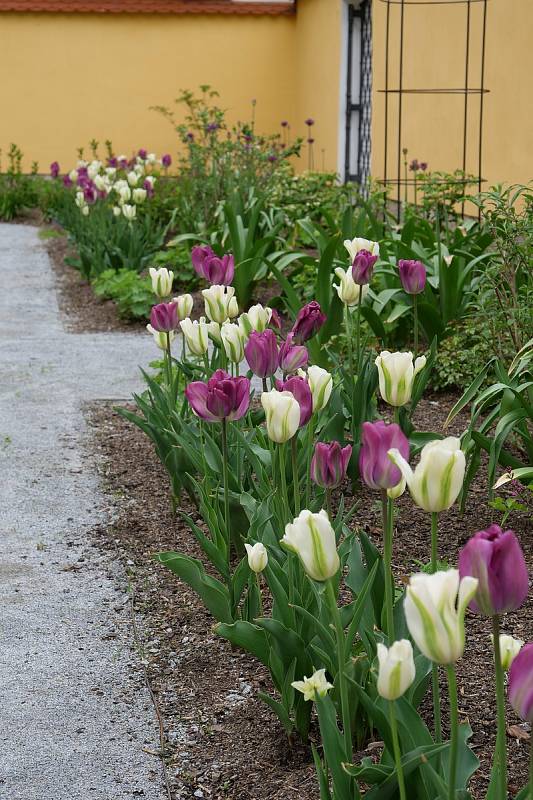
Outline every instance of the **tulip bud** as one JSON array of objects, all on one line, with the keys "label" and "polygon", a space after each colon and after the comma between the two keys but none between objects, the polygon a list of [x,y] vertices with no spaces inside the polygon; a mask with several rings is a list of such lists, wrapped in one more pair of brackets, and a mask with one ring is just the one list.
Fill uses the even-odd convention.
[{"label": "tulip bud", "polygon": [[513,661],[511,665],[509,673],[508,694],[510,703],[517,714],[524,720],[533,725],[533,643],[527,643],[520,651]]},{"label": "tulip bud", "polygon": [[352,263],[359,252],[363,250],[368,252],[370,255],[378,257],[379,255],[379,243],[359,237],[357,237],[352,240],[345,240],[344,245],[350,256],[350,260]]},{"label": "tulip bud", "polygon": [[293,522],[286,525],[284,535],[280,542],[284,547],[298,556],[306,572],[315,581],[325,581],[332,577],[339,571],[340,561],[337,550],[335,534],[325,510],[315,513],[304,509]]},{"label": "tulip bud", "polygon": [[209,344],[208,327],[205,317],[201,317],[199,320],[193,321],[188,317],[180,322],[180,327],[185,337],[188,346],[190,350],[194,355],[201,356],[208,351],[208,342]]},{"label": "tulip bud", "polygon": [[426,268],[422,262],[415,260],[405,260],[401,259],[398,264],[400,279],[403,288],[406,293],[414,295],[423,292],[426,282]]},{"label": "tulip bud", "polygon": [[442,440],[436,440],[426,444],[422,450],[420,460],[414,472],[398,449],[391,449],[388,454],[390,459],[400,470],[407,483],[414,502],[422,509],[429,512],[440,512],[448,509],[456,500],[462,488],[466,464],[465,457],[460,448],[460,440],[454,437],[449,437]]},{"label": "tulip bud", "polygon": [[[500,634],[499,639],[501,663],[502,667],[505,671],[509,670],[512,663],[520,651],[524,644],[524,641],[507,634]],[[491,633],[491,640],[494,645],[494,639]]]},{"label": "tulip bud", "polygon": [[251,570],[257,574],[262,572],[266,568],[268,561],[268,556],[267,551],[263,544],[257,541],[253,546],[245,542],[245,548],[247,553],[248,563]]},{"label": "tulip bud", "polygon": [[300,421],[300,409],[299,404],[291,392],[279,392],[274,389],[269,392],[263,392],[261,395],[261,403],[265,412],[266,419],[267,433],[271,440],[278,443],[283,443],[292,438],[298,429]]},{"label": "tulip bud", "polygon": [[217,322],[221,324],[238,313],[238,308],[235,313],[236,300],[234,297],[235,291],[234,287],[221,285],[213,285],[207,289],[202,290],[202,294],[205,302],[205,311],[210,320]]},{"label": "tulip bud", "polygon": [[292,332],[287,335],[286,341],[281,346],[279,352],[279,366],[284,373],[290,373],[295,372],[299,369],[306,366],[308,361],[308,352],[306,347],[302,345],[298,345],[294,344],[294,335]]},{"label": "tulip bud", "polygon": [[149,273],[152,283],[152,289],[155,295],[160,298],[165,298],[169,296],[172,290],[172,288],[174,273],[165,268],[156,269],[152,267],[149,269]]},{"label": "tulip bud", "polygon": [[314,365],[308,368],[307,373],[307,378],[312,395],[313,401],[313,412],[315,413],[323,409],[326,405],[330,398],[333,386],[332,375],[324,369],[318,366]]},{"label": "tulip bud", "polygon": [[392,701],[401,697],[413,683],[416,673],[411,642],[403,639],[395,642],[388,648],[380,642],[377,646],[377,653],[379,665],[377,688],[379,695],[384,698]]},{"label": "tulip bud", "polygon": [[493,524],[486,530],[477,532],[459,552],[459,570],[461,576],[470,575],[478,579],[478,589],[470,605],[472,611],[489,616],[497,615],[518,609],[524,602],[528,594],[529,582],[528,570],[521,547],[513,531],[509,530],[505,532],[497,525]]},{"label": "tulip bud", "polygon": [[330,689],[334,687],[326,680],[325,673],[325,669],[321,669],[314,672],[312,676],[308,678],[305,675],[302,681],[293,681],[290,686],[303,693],[305,701],[314,701],[317,695],[320,697],[324,697]]},{"label": "tulip bud", "polygon": [[369,284],[371,280],[374,266],[378,258],[378,255],[374,255],[365,249],[361,249],[355,256],[353,260],[351,272],[352,278],[355,283],[361,286]]},{"label": "tulip bud", "polygon": [[397,407],[407,404],[411,399],[414,378],[426,364],[426,356],[419,356],[413,364],[413,355],[409,352],[394,352],[384,351],[374,360],[378,370],[380,392],[382,399],[390,405]]},{"label": "tulip bud", "polygon": [[167,349],[167,334],[170,339],[171,345],[176,335],[176,331],[171,331],[167,333],[156,330],[151,324],[147,324],[146,327],[147,331],[153,336],[155,343],[160,349],[166,351]]},{"label": "tulip bud", "polygon": [[132,221],[136,216],[136,207],[133,205],[124,204],[122,207],[122,211],[123,215],[128,221]]},{"label": "tulip bud", "polygon": [[244,357],[244,339],[241,331],[238,325],[234,323],[226,322],[221,326],[220,333],[223,346],[229,361],[239,364]]},{"label": "tulip bud", "polygon": [[169,332],[176,329],[178,326],[178,321],[177,304],[173,303],[161,303],[152,307],[150,317],[150,323],[155,330],[162,332]]},{"label": "tulip bud", "polygon": [[185,318],[189,317],[192,312],[194,303],[191,294],[184,294],[173,298],[173,302],[177,305],[178,312],[178,316],[180,320],[184,320]]},{"label": "tulip bud", "polygon": [[404,610],[407,626],[412,637],[421,652],[431,661],[445,665],[455,662],[463,655],[465,641],[465,630],[464,619],[467,605],[475,594],[478,584],[477,579],[469,576],[463,577],[460,581],[458,569],[451,569],[447,571],[438,571],[432,574],[418,573],[412,576],[406,591]]},{"label": "tulip bud", "polygon": [[360,295],[362,301],[368,292],[368,286],[362,286],[357,284],[354,280],[352,276],[351,270],[345,270],[338,266],[335,270],[335,274],[339,279],[339,285],[334,285],[340,300],[348,306],[354,306],[358,304]]},{"label": "tulip bud", "polygon": [[313,481],[322,488],[331,489],[338,487],[345,480],[348,465],[352,451],[352,445],[346,445],[343,449],[337,441],[329,443],[317,443],[311,463],[310,473]]},{"label": "tulip bud", "polygon": [[308,422],[312,415],[312,406],[313,404],[311,390],[306,379],[298,376],[292,376],[284,381],[276,380],[276,389],[281,392],[289,392],[294,396],[298,403],[300,408],[300,416],[299,427],[304,426]]},{"label": "tulip bud", "polygon": [[276,372],[278,364],[278,348],[275,334],[272,330],[268,329],[260,333],[253,330],[250,334],[248,341],[244,348],[244,353],[249,366],[253,373],[261,378],[271,376]]},{"label": "tulip bud", "polygon": [[211,422],[224,420],[231,421],[241,419],[248,409],[250,400],[250,381],[245,377],[232,377],[223,370],[218,369],[207,382],[197,381],[190,383],[185,390],[185,394],[195,414],[202,419]]},{"label": "tulip bud", "polygon": [[397,423],[387,424],[381,420],[375,422],[364,422],[362,426],[362,442],[359,457],[359,468],[362,480],[371,488],[376,490],[393,489],[401,482],[402,476],[400,469],[393,464],[387,455],[392,448],[396,448],[407,460],[409,456],[409,442]]},{"label": "tulip bud", "polygon": [[296,343],[300,344],[314,336],[326,321],[326,317],[322,312],[319,303],[315,301],[312,301],[299,310],[292,332]]}]

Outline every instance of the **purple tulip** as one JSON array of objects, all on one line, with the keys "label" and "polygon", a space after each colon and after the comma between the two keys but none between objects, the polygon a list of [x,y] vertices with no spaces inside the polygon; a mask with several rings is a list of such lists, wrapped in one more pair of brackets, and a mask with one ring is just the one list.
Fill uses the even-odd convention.
[{"label": "purple tulip", "polygon": [[191,251],[191,258],[194,269],[199,276],[207,279],[204,268],[204,265],[207,258],[215,257],[215,253],[209,245],[199,245],[193,247]]},{"label": "purple tulip", "polygon": [[109,167],[114,168],[116,168],[118,164],[117,158],[114,156],[107,158],[107,163]]},{"label": "purple tulip", "polygon": [[319,486],[323,488],[330,489],[338,487],[346,477],[347,468],[352,452],[352,445],[347,445],[342,449],[338,441],[327,443],[317,442],[311,464],[310,474],[313,481]]},{"label": "purple tulip", "polygon": [[478,587],[470,606],[474,612],[492,616],[518,609],[527,597],[529,582],[528,571],[522,550],[514,532],[510,530],[503,532],[498,525],[493,524],[486,530],[477,532],[459,552],[459,568],[460,576],[472,576],[478,579]]},{"label": "purple tulip", "polygon": [[308,362],[308,352],[306,347],[302,345],[293,344],[294,338],[294,333],[290,332],[287,336],[286,340],[281,346],[279,352],[279,366],[284,373],[291,373],[306,366]]},{"label": "purple tulip", "polygon": [[193,410],[200,418],[210,422],[221,421],[225,419],[229,421],[241,419],[248,409],[250,400],[250,380],[245,377],[232,377],[223,370],[218,369],[206,383],[199,381],[190,383],[185,390],[185,394]]},{"label": "purple tulip", "polygon": [[56,161],[55,161],[51,163],[50,168],[50,173],[52,178],[57,178],[59,174],[60,170],[60,166],[58,162]]},{"label": "purple tulip", "polygon": [[226,254],[220,258],[213,253],[212,255],[207,255],[203,262],[203,274],[207,281],[214,285],[230,285],[233,279],[235,271],[234,256],[231,254]]},{"label": "purple tulip", "polygon": [[277,342],[275,333],[271,329],[267,329],[260,333],[252,331],[244,348],[244,353],[249,366],[253,373],[261,378],[265,378],[274,374],[278,366],[278,359],[279,355]]},{"label": "purple tulip", "polygon": [[90,181],[85,184],[83,191],[84,199],[86,203],[90,204],[94,204],[97,199],[97,191],[91,181]]},{"label": "purple tulip", "polygon": [[294,325],[292,329],[296,343],[301,344],[314,336],[326,321],[326,317],[322,312],[318,301],[312,301],[307,304],[299,311]]},{"label": "purple tulip", "polygon": [[276,309],[272,309],[272,312],[269,324],[271,327],[276,329],[280,331],[282,326],[280,315]]},{"label": "purple tulip", "polygon": [[533,725],[533,643],[527,643],[515,657],[512,662],[509,673],[508,694],[510,703],[517,714],[524,720]]},{"label": "purple tulip", "polygon": [[405,260],[401,259],[398,264],[400,279],[403,287],[406,293],[414,295],[423,292],[426,282],[426,268],[422,262],[415,260]]},{"label": "purple tulip", "polygon": [[68,188],[72,187],[73,183],[69,175],[67,173],[63,178],[63,185],[67,188]]},{"label": "purple tulip", "polygon": [[174,302],[168,303],[161,303],[152,307],[150,317],[150,323],[155,330],[161,332],[169,332],[175,330],[178,326],[178,305]]},{"label": "purple tulip", "polygon": [[141,159],[146,160],[148,153],[146,149],[144,148],[140,148],[138,151],[138,155]]},{"label": "purple tulip", "polygon": [[146,191],[147,193],[147,197],[149,198],[153,197],[153,196],[155,192],[152,181],[146,179],[143,183],[143,187]]},{"label": "purple tulip", "polygon": [[164,154],[161,159],[163,168],[169,168],[172,162],[172,159],[170,154]]},{"label": "purple tulip", "polygon": [[125,157],[123,157],[118,160],[118,164],[120,168],[125,169],[127,169],[129,165],[128,159]]},{"label": "purple tulip", "polygon": [[313,409],[312,392],[306,379],[299,376],[290,376],[286,381],[276,380],[276,387],[278,391],[287,391],[291,393],[297,401],[300,407],[300,418],[299,427],[303,427],[311,418]]},{"label": "purple tulip", "polygon": [[389,489],[398,485],[402,477],[400,470],[392,463],[387,454],[390,449],[397,448],[405,459],[409,459],[409,442],[397,423],[388,424],[380,420],[375,422],[364,422],[362,426],[362,442],[359,457],[359,468],[361,476],[366,485],[373,489]]},{"label": "purple tulip", "polygon": [[353,261],[352,268],[352,277],[355,283],[362,286],[363,285],[369,284],[372,278],[373,269],[378,257],[377,255],[372,255],[368,250],[362,249],[356,255]]}]

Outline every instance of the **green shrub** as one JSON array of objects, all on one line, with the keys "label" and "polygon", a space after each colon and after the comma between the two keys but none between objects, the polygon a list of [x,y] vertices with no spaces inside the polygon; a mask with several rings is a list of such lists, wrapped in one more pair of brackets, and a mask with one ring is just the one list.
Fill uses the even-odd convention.
[{"label": "green shrub", "polygon": [[140,319],[149,317],[151,307],[155,303],[150,278],[140,275],[135,270],[123,269],[118,270],[106,269],[92,282],[93,290],[98,297],[115,300],[119,315],[125,319]]}]

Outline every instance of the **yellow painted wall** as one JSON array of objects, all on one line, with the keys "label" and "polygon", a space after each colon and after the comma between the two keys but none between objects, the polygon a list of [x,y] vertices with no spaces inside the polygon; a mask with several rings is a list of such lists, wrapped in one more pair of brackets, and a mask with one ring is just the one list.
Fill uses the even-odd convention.
[{"label": "yellow painted wall", "polygon": [[[533,105],[531,101],[531,76],[533,72],[533,51],[530,40],[533,27],[533,2],[529,0],[488,0],[487,12],[485,87],[490,90],[484,101],[483,150],[483,175],[487,180],[486,187],[497,182],[526,182],[533,177]],[[465,35],[466,5],[405,6],[404,87],[464,86],[465,77]],[[404,95],[402,147],[408,147],[408,160],[414,157],[429,163],[431,169],[450,171],[462,165],[464,96],[459,96]],[[377,91],[385,86],[385,37],[386,5],[375,1],[373,17],[373,50],[374,54],[372,172],[375,177],[383,177],[384,149],[384,96]],[[479,87],[482,3],[471,3],[470,85]],[[469,95],[471,125],[468,129],[467,170],[477,174],[477,155],[479,108],[479,95]],[[390,6],[390,84],[396,87],[399,61],[399,30],[400,6]],[[389,168],[396,176],[397,138],[397,96],[392,95],[389,108]]]},{"label": "yellow painted wall", "polygon": [[[58,160],[63,168],[76,161],[76,148],[94,138],[102,142],[109,137],[118,152],[129,153],[141,146],[160,153],[177,151],[177,138],[169,124],[157,114],[148,110],[151,105],[169,105],[183,87],[193,89],[205,82],[220,91],[220,105],[229,109],[230,120],[250,119],[252,97],[256,99],[257,130],[268,133],[278,132],[281,119],[296,119],[296,88],[295,17],[282,16],[251,17],[238,15],[24,14],[4,13],[0,15],[1,42],[0,55],[0,148],[16,141],[25,153],[25,169],[29,169],[31,160],[39,160],[41,171],[46,172],[51,161]],[[319,116],[311,104],[305,113]]]}]

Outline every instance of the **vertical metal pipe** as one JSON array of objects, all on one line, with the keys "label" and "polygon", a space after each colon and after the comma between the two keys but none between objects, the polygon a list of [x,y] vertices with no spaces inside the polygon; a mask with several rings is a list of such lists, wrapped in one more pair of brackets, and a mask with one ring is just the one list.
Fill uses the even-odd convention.
[{"label": "vertical metal pipe", "polygon": [[[471,2],[467,0],[466,42],[465,65],[464,105],[463,139],[463,147],[462,170],[464,174],[466,173],[467,151],[467,139],[468,117],[469,83],[469,52],[470,36]],[[463,201],[462,206],[462,214],[464,214],[465,205]]]},{"label": "vertical metal pipe", "polygon": [[383,176],[384,180],[384,192],[385,204],[386,202],[386,195],[388,175],[388,162],[387,158],[388,150],[388,127],[389,81],[389,43],[390,21],[390,5],[387,1],[386,5],[387,9],[386,14],[386,35],[385,58],[385,91],[384,95],[385,101],[384,138],[384,172]]},{"label": "vertical metal pipe", "polygon": [[[480,99],[479,134],[478,169],[478,191],[481,191],[482,177],[482,155],[483,133],[484,89],[485,57],[486,31],[487,0],[483,0],[482,42],[481,63]],[[481,217],[481,210],[480,208],[478,216]]]},{"label": "vertical metal pipe", "polygon": [[345,141],[345,182],[348,182],[350,177],[350,148],[352,108],[352,69],[353,47],[353,30],[354,8],[350,3],[347,8],[348,18],[348,32],[347,55],[347,76],[346,99]]},{"label": "vertical metal pipe", "polygon": [[402,121],[403,89],[403,56],[404,34],[404,0],[401,0],[400,19],[400,43],[399,66],[398,106],[398,130],[397,173],[397,221],[400,222],[401,212],[401,161]]}]

